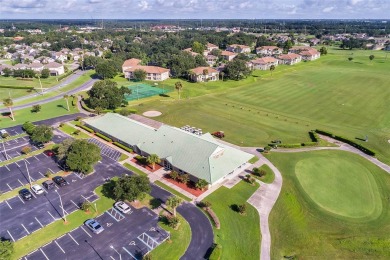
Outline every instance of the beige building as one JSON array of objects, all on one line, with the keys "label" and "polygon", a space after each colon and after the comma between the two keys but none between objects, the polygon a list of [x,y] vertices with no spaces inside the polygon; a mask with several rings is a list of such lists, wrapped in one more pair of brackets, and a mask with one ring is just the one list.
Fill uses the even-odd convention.
[{"label": "beige building", "polygon": [[257,48],[256,49],[256,54],[259,54],[263,56],[276,56],[282,54],[283,51],[284,50],[276,46],[262,46]]},{"label": "beige building", "polygon": [[133,58],[125,61],[122,66],[122,70],[126,79],[134,79],[134,72],[137,70],[144,70],[146,73],[146,80],[155,81],[162,81],[168,79],[169,77],[170,70],[168,69],[156,66],[146,66],[140,65],[141,61],[141,60]]},{"label": "beige building", "polygon": [[276,66],[278,65],[278,61],[276,58],[270,57],[262,57],[264,58],[259,58],[251,61],[252,65],[252,69],[267,70],[269,70],[272,65]]},{"label": "beige building", "polygon": [[301,62],[302,58],[302,56],[294,53],[290,53],[288,54],[283,54],[278,57],[279,61],[280,64],[293,65],[297,63]]},{"label": "beige building", "polygon": [[231,44],[233,45],[228,45],[226,49],[228,51],[230,51],[236,53],[250,53],[251,51],[250,47],[245,45],[235,44]]},{"label": "beige building", "polygon": [[216,81],[219,79],[219,72],[216,70],[212,68],[208,67],[199,67],[189,70],[192,72],[191,76],[191,80],[195,82],[199,82]]}]

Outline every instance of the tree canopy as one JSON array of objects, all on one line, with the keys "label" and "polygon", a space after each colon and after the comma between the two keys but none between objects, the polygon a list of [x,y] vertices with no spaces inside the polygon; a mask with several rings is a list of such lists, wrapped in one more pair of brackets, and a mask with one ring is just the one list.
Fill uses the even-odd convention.
[{"label": "tree canopy", "polygon": [[129,176],[131,175],[124,175],[118,179],[115,183],[113,192],[116,200],[124,200],[133,201],[137,199],[142,199],[145,194],[149,194],[151,192],[151,188],[150,183],[148,177],[144,176],[135,175]]},{"label": "tree canopy", "polygon": [[114,65],[109,61],[102,61],[97,64],[95,69],[98,76],[103,79],[113,78],[117,75],[117,71]]},{"label": "tree canopy", "polygon": [[99,107],[103,109],[114,109],[120,106],[125,102],[125,94],[131,94],[131,89],[124,87],[118,88],[117,83],[109,80],[104,80],[94,83],[93,87],[88,92],[89,97],[87,101],[89,106],[93,108]]},{"label": "tree canopy", "polygon": [[250,69],[246,66],[246,62],[244,60],[238,59],[234,59],[226,64],[225,71],[226,75],[231,79],[238,80],[247,76],[251,73]]},{"label": "tree canopy", "polygon": [[50,141],[53,137],[53,128],[47,125],[38,125],[32,130],[31,139],[34,142],[39,142],[46,143]]},{"label": "tree canopy", "polygon": [[137,81],[142,81],[146,79],[147,74],[145,70],[141,69],[136,69],[134,72],[134,79]]},{"label": "tree canopy", "polygon": [[96,145],[85,140],[78,139],[73,141],[65,153],[66,159],[65,161],[70,170],[84,173],[85,174],[91,173],[93,171],[93,167],[98,161],[102,159],[100,152],[100,148]]},{"label": "tree canopy", "polygon": [[0,259],[5,260],[10,260],[14,252],[14,246],[12,241],[6,240],[0,240]]}]

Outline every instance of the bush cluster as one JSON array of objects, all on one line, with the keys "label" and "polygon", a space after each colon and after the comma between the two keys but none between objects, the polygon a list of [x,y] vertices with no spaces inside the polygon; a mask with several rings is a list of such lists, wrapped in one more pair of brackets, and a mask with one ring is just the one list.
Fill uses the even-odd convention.
[{"label": "bush cluster", "polygon": [[320,134],[328,136],[333,138],[337,140],[348,144],[371,156],[375,156],[376,153],[374,151],[359,144],[354,141],[347,138],[341,136],[335,135],[333,133],[317,129],[315,131]]},{"label": "bush cluster", "polygon": [[130,148],[118,142],[113,142],[113,144],[122,149],[130,153],[133,153],[133,150]]},{"label": "bush cluster", "polygon": [[96,137],[97,136],[108,142],[113,142],[111,141],[113,140],[108,137],[100,133],[96,133]]},{"label": "bush cluster", "polygon": [[94,133],[94,130],[86,126],[78,124],[77,126],[91,133]]},{"label": "bush cluster", "polygon": [[0,88],[4,88],[17,89],[30,89],[30,90],[34,89],[34,87],[22,86],[14,86],[4,85],[0,85]]}]

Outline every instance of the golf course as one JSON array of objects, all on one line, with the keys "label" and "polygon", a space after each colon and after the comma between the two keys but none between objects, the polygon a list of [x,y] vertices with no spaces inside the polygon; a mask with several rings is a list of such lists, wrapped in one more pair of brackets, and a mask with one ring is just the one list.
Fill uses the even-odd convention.
[{"label": "golf course", "polygon": [[[225,132],[227,141],[243,146],[264,146],[273,139],[280,139],[285,143],[296,143],[310,141],[308,131],[314,129],[323,129],[356,141],[377,152],[376,158],[386,163],[390,163],[390,112],[389,105],[390,95],[389,84],[390,58],[386,58],[386,53],[382,51],[344,50],[328,47],[328,54],[315,61],[300,63],[292,66],[278,65],[272,76],[269,71],[254,71],[252,76],[240,81],[223,81],[200,83],[183,82],[180,101],[177,92],[171,92],[168,97],[157,96],[129,103],[140,112],[152,110],[162,111],[162,115],[157,120],[176,126],[191,125],[210,132],[221,130]],[[179,79],[171,79],[163,83],[173,85]],[[368,56],[375,53],[375,59],[370,61]],[[368,142],[363,142],[367,135]],[[352,56],[354,60],[347,60]]]},{"label": "golf course", "polygon": [[282,153],[272,152],[267,156],[281,172],[283,176],[283,184],[281,193],[270,215],[270,226],[272,241],[272,259],[280,259],[284,256],[288,256],[292,259],[303,259],[319,257],[323,259],[355,259],[360,258],[364,255],[370,259],[388,259],[390,252],[390,240],[388,235],[390,231],[390,207],[389,203],[390,185],[390,175],[358,155],[342,151],[327,150],[295,153]]}]

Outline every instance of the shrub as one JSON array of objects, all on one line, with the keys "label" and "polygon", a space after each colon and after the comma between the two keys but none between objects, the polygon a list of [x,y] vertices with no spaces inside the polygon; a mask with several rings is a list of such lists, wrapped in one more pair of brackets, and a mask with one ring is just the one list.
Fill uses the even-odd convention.
[{"label": "shrub", "polygon": [[17,89],[25,89],[30,90],[34,89],[34,87],[20,86],[16,86],[4,85],[0,85],[0,88],[4,88]]},{"label": "shrub", "polygon": [[72,133],[75,135],[79,135],[81,131],[78,129],[77,129]]},{"label": "shrub", "polygon": [[318,142],[305,142],[300,144],[302,145],[300,146],[317,146],[318,144]]},{"label": "shrub", "polygon": [[196,188],[203,190],[207,187],[208,183],[207,181],[203,179],[199,179],[196,184]]},{"label": "shrub", "polygon": [[41,109],[41,105],[37,104],[38,105],[33,105],[31,111],[31,112],[35,113],[38,113]]},{"label": "shrub", "polygon": [[271,147],[270,146],[266,146],[265,148],[264,146],[264,150],[267,154],[271,149]]},{"label": "shrub", "polygon": [[210,207],[206,207],[205,210],[213,221],[213,224],[214,222],[216,228],[219,229],[220,229],[220,222],[218,217],[215,213]]},{"label": "shrub", "polygon": [[31,135],[34,129],[35,129],[35,125],[32,123],[28,121],[26,122],[22,125],[23,130],[26,131],[27,134]]},{"label": "shrub", "polygon": [[259,176],[261,177],[267,174],[267,173],[264,169],[260,169],[259,172]]},{"label": "shrub", "polygon": [[9,137],[11,135],[8,133],[4,133],[0,136],[5,139]]},{"label": "shrub", "polygon": [[240,204],[242,205],[238,205],[238,212],[242,215],[246,214],[246,209],[247,211],[246,204]]},{"label": "shrub", "polygon": [[113,142],[111,141],[113,140],[108,137],[100,133],[96,133],[96,137],[97,136],[108,142]]},{"label": "shrub", "polygon": [[295,143],[297,144],[279,144],[279,147],[286,148],[294,148],[301,147],[301,144],[299,143]]},{"label": "shrub", "polygon": [[86,126],[78,124],[77,126],[91,133],[94,133],[94,130]]},{"label": "shrub", "polygon": [[85,211],[89,211],[89,209],[90,209],[92,205],[89,201],[85,200],[85,201],[81,203],[80,208],[81,210]]},{"label": "shrub", "polygon": [[180,222],[178,217],[172,216],[167,216],[166,218],[168,225],[169,226],[175,229],[176,227],[177,229],[177,227]]},{"label": "shrub", "polygon": [[130,153],[133,153],[133,150],[130,148],[124,145],[117,142],[113,142],[113,144],[122,149]]},{"label": "shrub", "polygon": [[119,114],[123,116],[127,116],[131,114],[135,114],[137,111],[136,109],[132,109],[124,108],[120,110],[119,113]]},{"label": "shrub", "polygon": [[65,124],[64,123],[60,123],[59,126],[59,127],[63,127]]},{"label": "shrub", "polygon": [[21,150],[21,151],[23,154],[27,154],[31,152],[32,148],[29,146],[24,146]]},{"label": "shrub", "polygon": [[171,171],[169,175],[170,178],[176,181],[179,177],[179,176],[178,172],[175,171]]},{"label": "shrub", "polygon": [[315,131],[309,131],[309,135],[312,141],[312,142],[316,142],[318,143],[320,139],[318,135]]},{"label": "shrub", "polygon": [[53,174],[50,170],[46,172],[45,175],[47,178],[50,178]]},{"label": "shrub", "polygon": [[190,179],[189,174],[182,174],[179,178],[182,183],[187,184],[188,183]]}]

